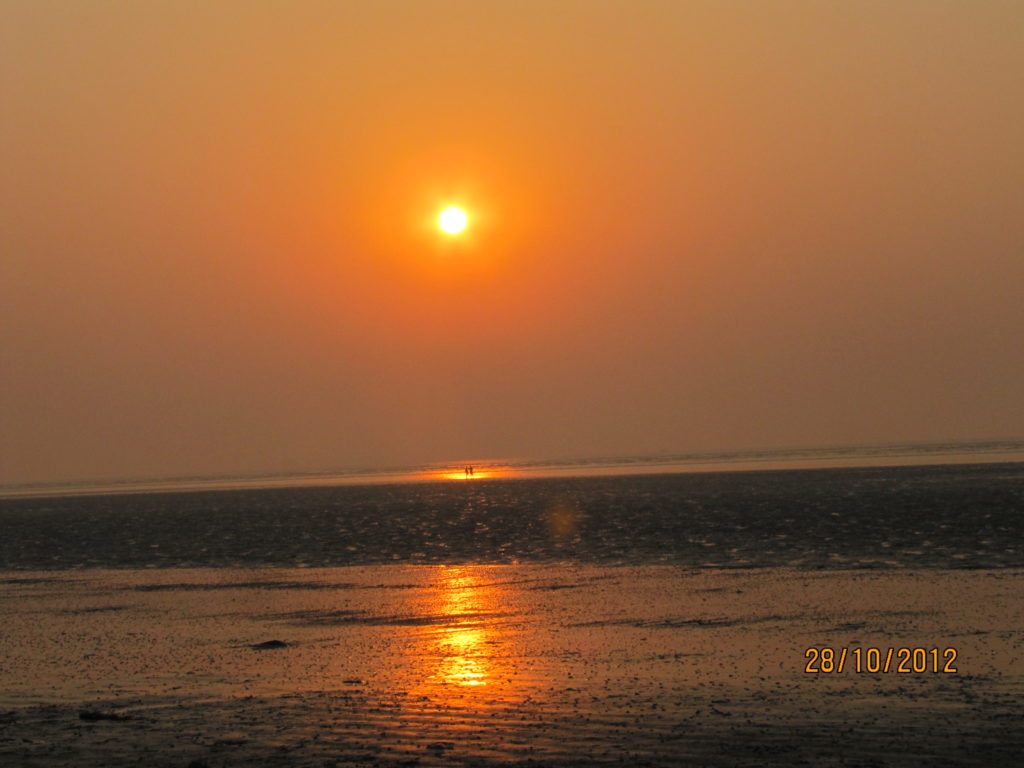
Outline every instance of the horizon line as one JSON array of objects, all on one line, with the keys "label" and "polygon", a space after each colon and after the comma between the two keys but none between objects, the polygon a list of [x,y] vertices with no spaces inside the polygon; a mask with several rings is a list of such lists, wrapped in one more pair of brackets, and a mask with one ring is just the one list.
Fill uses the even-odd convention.
[{"label": "horizon line", "polygon": [[314,487],[460,481],[463,467],[470,464],[481,471],[467,480],[475,481],[606,475],[659,474],[885,466],[908,466],[949,463],[992,463],[1002,461],[1024,462],[1024,437],[967,440],[894,443],[866,443],[808,447],[727,449],[649,454],[565,458],[467,459],[375,468],[353,467],[326,470],[245,472],[214,474],[134,477],[31,482],[0,485],[0,499],[61,497],[90,495]]}]

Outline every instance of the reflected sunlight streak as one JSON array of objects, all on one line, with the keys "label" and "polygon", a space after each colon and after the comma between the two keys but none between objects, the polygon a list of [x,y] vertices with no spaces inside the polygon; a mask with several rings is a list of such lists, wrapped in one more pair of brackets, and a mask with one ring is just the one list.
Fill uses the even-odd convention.
[{"label": "reflected sunlight streak", "polygon": [[511,470],[505,467],[495,466],[478,467],[473,464],[472,474],[467,473],[465,466],[455,469],[445,469],[430,473],[428,478],[438,480],[463,480],[467,481],[472,480],[489,479],[505,477],[511,475]]},{"label": "reflected sunlight streak", "polygon": [[432,662],[424,671],[421,693],[438,693],[437,686],[480,687],[511,678],[512,674],[496,651],[501,645],[504,626],[497,618],[501,608],[499,590],[480,578],[479,569],[474,567],[443,567],[439,573],[431,594],[432,610],[444,618],[444,624],[426,629],[424,639],[427,643],[424,653]]}]

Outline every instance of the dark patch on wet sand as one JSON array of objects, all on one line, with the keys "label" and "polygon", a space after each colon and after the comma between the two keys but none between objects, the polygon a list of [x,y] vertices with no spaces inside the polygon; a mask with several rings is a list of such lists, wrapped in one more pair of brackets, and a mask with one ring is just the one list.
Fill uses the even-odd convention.
[{"label": "dark patch on wet sand", "polygon": [[360,585],[351,583],[328,583],[293,581],[251,581],[247,582],[201,583],[177,583],[138,585],[124,588],[129,590],[143,592],[186,591],[206,591],[244,589],[288,590],[304,590],[353,589],[364,588]]},{"label": "dark patch on wet sand", "polygon": [[784,622],[804,619],[807,617],[799,616],[768,615],[770,616],[729,619],[720,617],[704,618],[690,618],[668,617],[657,619],[630,618],[601,620],[569,624],[570,627],[584,627],[629,626],[639,628],[664,629],[691,628],[719,628],[766,623]]},{"label": "dark patch on wet sand", "polygon": [[473,612],[453,614],[379,615],[367,611],[351,610],[305,610],[278,614],[265,614],[261,618],[268,620],[283,621],[298,625],[333,626],[342,625],[391,626],[412,626],[453,625],[466,626],[493,622],[494,620],[508,618],[518,615],[513,613],[497,612]]},{"label": "dark patch on wet sand", "polygon": [[255,650],[267,650],[280,649],[289,647],[289,644],[284,641],[275,639],[253,644],[252,643],[249,647]]},{"label": "dark patch on wet sand", "polygon": [[95,710],[83,710],[79,712],[79,719],[85,721],[124,721],[131,720],[132,716],[111,712],[107,712]]},{"label": "dark patch on wet sand", "polygon": [[116,612],[130,610],[133,606],[125,605],[110,605],[106,606],[99,606],[76,609],[67,609],[60,612],[69,615],[78,615],[99,613]]}]

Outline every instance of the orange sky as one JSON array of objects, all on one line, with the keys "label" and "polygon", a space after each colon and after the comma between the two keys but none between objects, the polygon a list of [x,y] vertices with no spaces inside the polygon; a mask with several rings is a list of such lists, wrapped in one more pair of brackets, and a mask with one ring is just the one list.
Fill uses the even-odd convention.
[{"label": "orange sky", "polygon": [[[298,2],[225,2],[4,2],[0,12],[0,482],[327,469],[478,458],[587,456],[710,449],[1024,436],[1024,343],[1024,5],[1017,2]],[[466,207],[472,224],[458,239],[440,236],[433,219],[450,202]]]}]

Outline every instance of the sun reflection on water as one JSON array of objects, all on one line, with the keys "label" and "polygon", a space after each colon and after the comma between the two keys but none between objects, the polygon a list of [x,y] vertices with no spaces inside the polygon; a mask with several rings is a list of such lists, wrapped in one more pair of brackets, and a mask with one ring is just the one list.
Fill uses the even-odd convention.
[{"label": "sun reflection on water", "polygon": [[512,474],[510,468],[490,465],[483,467],[472,466],[472,471],[467,471],[467,467],[454,468],[447,468],[427,473],[428,479],[441,480],[459,480],[466,481],[506,477]]},{"label": "sun reflection on water", "polygon": [[494,584],[485,576],[489,569],[471,566],[452,566],[440,568],[430,590],[431,610],[439,619],[434,626],[424,628],[423,637],[425,644],[419,650],[427,662],[421,680],[424,689],[432,689],[438,686],[481,687],[508,681],[511,677],[505,657],[499,650],[507,638],[508,628],[502,608],[502,587]]},{"label": "sun reflection on water", "polygon": [[486,685],[488,681],[488,660],[481,657],[480,650],[486,634],[481,629],[452,629],[439,645],[439,650],[444,652],[436,676],[451,684],[466,685]]}]

